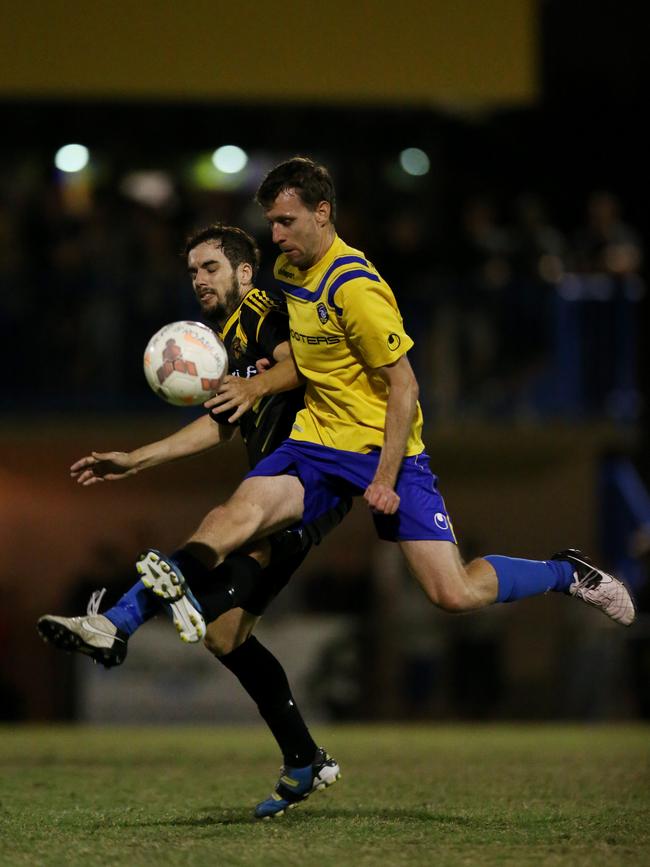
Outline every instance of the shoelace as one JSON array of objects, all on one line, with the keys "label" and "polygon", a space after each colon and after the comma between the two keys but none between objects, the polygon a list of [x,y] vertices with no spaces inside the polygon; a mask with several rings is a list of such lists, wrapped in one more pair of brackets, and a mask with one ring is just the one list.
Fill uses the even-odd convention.
[{"label": "shoelace", "polygon": [[585,576],[577,581],[577,589],[584,590],[589,590],[597,588],[600,584],[603,576],[596,569],[592,568],[585,574]]},{"label": "shoelace", "polygon": [[104,595],[107,592],[105,587],[100,590],[94,591],[91,595],[87,605],[87,615],[97,615],[99,612],[99,608]]},{"label": "shoelace", "polygon": [[587,599],[590,591],[596,589],[600,589],[600,603],[605,608],[612,605],[616,602],[616,595],[612,587],[602,586],[603,576],[594,570],[591,570],[585,577],[578,582],[575,595],[579,598]]}]

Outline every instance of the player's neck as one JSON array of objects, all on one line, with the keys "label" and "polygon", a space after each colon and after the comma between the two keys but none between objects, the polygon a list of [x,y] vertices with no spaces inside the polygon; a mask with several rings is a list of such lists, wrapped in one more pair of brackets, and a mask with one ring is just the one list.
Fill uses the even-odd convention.
[{"label": "player's neck", "polygon": [[310,263],[298,269],[302,271],[306,271],[318,264],[326,255],[330,249],[336,237],[336,231],[334,225],[330,224],[326,227],[325,227],[316,253]]}]

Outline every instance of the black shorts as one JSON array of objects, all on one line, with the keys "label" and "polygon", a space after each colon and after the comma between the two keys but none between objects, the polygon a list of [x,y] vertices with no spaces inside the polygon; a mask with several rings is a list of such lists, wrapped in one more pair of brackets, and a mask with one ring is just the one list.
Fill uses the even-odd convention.
[{"label": "black shorts", "polygon": [[245,607],[246,611],[255,616],[261,616],[268,606],[287,584],[292,576],[301,565],[314,544],[319,544],[325,536],[339,524],[351,508],[352,502],[351,498],[344,498],[339,504],[311,524],[291,527],[274,534],[270,537],[271,549],[271,559],[269,564],[262,572],[259,583],[251,595]]}]

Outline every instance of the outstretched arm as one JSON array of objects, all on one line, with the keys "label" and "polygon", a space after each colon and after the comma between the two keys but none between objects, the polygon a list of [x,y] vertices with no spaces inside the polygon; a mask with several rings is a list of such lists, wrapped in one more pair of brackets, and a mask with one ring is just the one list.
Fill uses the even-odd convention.
[{"label": "outstretched arm", "polygon": [[277,345],[273,353],[275,364],[263,373],[247,378],[229,376],[225,377],[216,395],[204,403],[205,408],[216,408],[220,412],[235,410],[227,420],[232,423],[254,406],[256,402],[265,396],[297,388],[303,380],[294,361],[289,342],[286,341]]},{"label": "outstretched arm", "polygon": [[378,466],[373,480],[364,493],[364,498],[373,510],[386,514],[393,514],[398,510],[400,499],[394,488],[405,451],[412,422],[415,414],[419,390],[418,384],[408,359],[404,354],[396,363],[376,369],[387,384],[389,391],[386,411],[384,440]]},{"label": "outstretched arm", "polygon": [[168,437],[141,447],[129,452],[114,451],[106,453],[93,452],[77,461],[70,468],[71,477],[85,487],[99,482],[119,480],[149,468],[165,463],[205,452],[231,437],[236,429],[215,423],[208,415],[204,415]]}]

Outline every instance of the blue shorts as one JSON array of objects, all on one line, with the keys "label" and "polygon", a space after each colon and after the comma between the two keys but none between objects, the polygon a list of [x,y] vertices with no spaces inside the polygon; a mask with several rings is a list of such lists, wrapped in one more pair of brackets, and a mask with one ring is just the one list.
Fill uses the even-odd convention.
[{"label": "blue shorts", "polygon": [[[289,439],[284,441],[275,451],[256,465],[245,478],[260,476],[293,475],[299,478],[304,488],[304,510],[302,523],[309,524],[334,507],[345,497],[362,495],[374,477],[380,456],[379,450],[366,454],[356,453]],[[382,539],[390,541],[423,540],[444,540],[456,542],[451,521],[446,510],[444,501],[437,488],[437,478],[430,470],[428,456],[424,452],[404,459],[397,480],[396,491],[400,498],[400,507],[394,515],[372,514],[378,535]]]}]

